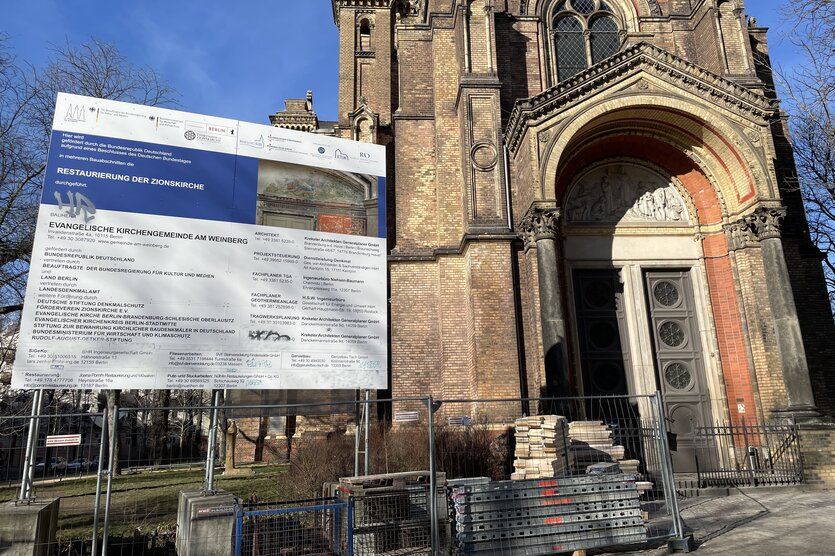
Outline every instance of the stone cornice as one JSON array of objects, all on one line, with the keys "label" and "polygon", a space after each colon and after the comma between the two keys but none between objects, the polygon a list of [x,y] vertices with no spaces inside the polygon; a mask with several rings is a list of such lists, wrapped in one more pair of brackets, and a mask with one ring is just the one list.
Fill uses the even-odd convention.
[{"label": "stone cornice", "polygon": [[642,70],[674,81],[676,85],[715,102],[721,102],[736,112],[747,113],[766,122],[778,112],[778,103],[648,43],[640,43],[631,46],[569,79],[558,84],[533,97],[517,101],[508,120],[506,135],[511,153],[516,153],[527,128],[544,117],[587,97],[591,93],[638,70]]},{"label": "stone cornice", "polygon": [[482,230],[477,233],[467,233],[463,235],[458,245],[451,245],[422,249],[415,253],[404,253],[393,250],[388,256],[388,262],[426,262],[435,261],[444,256],[460,255],[464,252],[468,244],[474,242],[488,242],[492,241],[511,242],[516,241],[519,236],[515,233],[510,231],[506,228],[497,227],[491,230],[486,229]]},{"label": "stone cornice", "polygon": [[338,13],[340,8],[387,8],[391,6],[393,0],[332,0],[332,6],[334,22],[338,28],[339,26],[339,20]]}]

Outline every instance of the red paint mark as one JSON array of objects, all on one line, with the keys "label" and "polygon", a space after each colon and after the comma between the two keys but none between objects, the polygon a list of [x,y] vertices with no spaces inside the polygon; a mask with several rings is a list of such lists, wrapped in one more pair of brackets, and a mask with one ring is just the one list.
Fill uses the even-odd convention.
[{"label": "red paint mark", "polygon": [[556,480],[551,480],[553,481],[540,481],[538,484],[539,487],[543,487],[554,486],[558,485]]},{"label": "red paint mark", "polygon": [[558,505],[571,503],[574,500],[570,498],[565,498],[561,499],[545,500],[542,505]]},{"label": "red paint mark", "polygon": [[546,518],[544,521],[545,524],[558,524],[563,522],[563,519],[559,517],[553,517],[549,518]]}]

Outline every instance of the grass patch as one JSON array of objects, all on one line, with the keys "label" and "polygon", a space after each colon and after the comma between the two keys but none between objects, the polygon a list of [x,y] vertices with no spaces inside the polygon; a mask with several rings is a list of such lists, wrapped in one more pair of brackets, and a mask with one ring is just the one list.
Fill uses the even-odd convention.
[{"label": "grass patch", "polygon": [[[179,491],[201,489],[205,471],[201,469],[171,470],[145,471],[114,477],[112,485],[111,514],[111,536],[132,536],[134,532],[171,531],[176,525]],[[58,531],[59,540],[90,537],[92,532],[96,477],[83,477],[34,484],[37,498],[61,498]],[[289,492],[286,465],[254,466],[254,475],[238,477],[223,477],[219,469],[215,481],[215,486],[247,501],[253,494],[260,500],[285,500]],[[17,487],[0,488],[0,502],[14,501],[19,491]],[[100,518],[100,528],[103,522],[105,481],[103,479]]]}]

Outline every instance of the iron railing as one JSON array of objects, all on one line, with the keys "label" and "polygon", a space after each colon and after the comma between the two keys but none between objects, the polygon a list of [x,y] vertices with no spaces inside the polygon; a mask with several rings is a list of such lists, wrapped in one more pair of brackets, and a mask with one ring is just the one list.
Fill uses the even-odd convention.
[{"label": "iron railing", "polygon": [[798,428],[794,420],[776,421],[763,424],[748,424],[743,417],[739,424],[714,425],[696,428],[697,460],[697,478],[699,487],[770,486],[799,484],[804,480]]}]

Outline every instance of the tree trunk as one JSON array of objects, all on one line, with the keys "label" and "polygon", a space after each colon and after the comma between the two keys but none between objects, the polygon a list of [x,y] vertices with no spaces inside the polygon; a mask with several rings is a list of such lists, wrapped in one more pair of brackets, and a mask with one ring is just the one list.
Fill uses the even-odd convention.
[{"label": "tree trunk", "polygon": [[153,456],[155,466],[161,466],[166,457],[169,434],[169,410],[171,391],[170,389],[159,390],[158,405],[159,409],[153,412],[152,419],[152,431],[155,447]]}]

